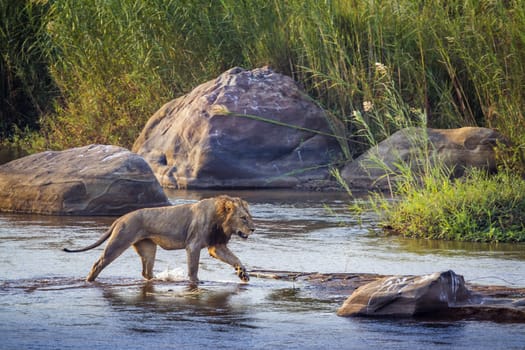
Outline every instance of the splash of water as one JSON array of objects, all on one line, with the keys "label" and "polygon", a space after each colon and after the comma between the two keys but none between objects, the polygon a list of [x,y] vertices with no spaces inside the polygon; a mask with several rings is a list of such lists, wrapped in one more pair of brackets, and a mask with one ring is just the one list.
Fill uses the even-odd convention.
[{"label": "splash of water", "polygon": [[168,265],[167,268],[163,271],[155,275],[155,278],[159,280],[166,281],[182,281],[186,279],[185,274],[183,268],[177,268],[171,269]]}]

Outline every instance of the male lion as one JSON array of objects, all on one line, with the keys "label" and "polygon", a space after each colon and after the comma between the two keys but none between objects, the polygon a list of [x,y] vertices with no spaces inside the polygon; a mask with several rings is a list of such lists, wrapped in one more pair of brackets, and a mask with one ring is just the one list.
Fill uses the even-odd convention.
[{"label": "male lion", "polygon": [[243,281],[249,281],[249,275],[239,259],[227,248],[227,244],[232,234],[236,234],[245,240],[255,229],[248,207],[248,203],[238,198],[222,195],[217,197],[202,200],[196,203],[154,208],[144,208],[129,213],[115,220],[107,232],[96,242],[82,249],[74,250],[63,248],[67,252],[80,252],[89,250],[100,245],[109,238],[108,242],[101,256],[94,264],[86,279],[88,282],[94,281],[101,271],[132,245],[135,250],[141,258],[143,270],[142,274],[145,279],[153,278],[153,269],[157,245],[167,250],[180,249],[186,249],[187,255],[188,273],[190,281],[196,283],[201,249],[207,247],[210,255],[234,267],[239,278]]}]

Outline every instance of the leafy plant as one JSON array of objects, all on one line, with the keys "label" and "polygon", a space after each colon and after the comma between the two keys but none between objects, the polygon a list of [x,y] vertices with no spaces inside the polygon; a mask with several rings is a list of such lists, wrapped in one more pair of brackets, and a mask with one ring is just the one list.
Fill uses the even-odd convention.
[{"label": "leafy plant", "polygon": [[378,198],[382,208],[387,210],[382,211],[382,220],[387,231],[409,237],[466,241],[499,242],[525,242],[525,236],[525,182],[520,177],[505,170],[496,175],[489,175],[479,170],[472,170],[466,177],[454,180],[444,174],[427,176],[423,179],[423,187],[411,187],[409,191],[405,191],[400,200],[392,201],[385,205],[385,198]]}]

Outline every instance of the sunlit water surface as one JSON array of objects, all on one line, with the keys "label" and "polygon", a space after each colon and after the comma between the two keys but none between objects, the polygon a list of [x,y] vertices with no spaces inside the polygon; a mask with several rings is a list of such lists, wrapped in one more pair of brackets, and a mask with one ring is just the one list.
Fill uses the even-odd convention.
[{"label": "sunlit water surface", "polygon": [[[199,275],[202,282],[197,290],[190,290],[185,280],[186,264],[184,251],[158,251],[154,272],[165,279],[146,283],[140,277],[140,260],[131,248],[104,270],[95,284],[82,281],[103,248],[79,254],[68,254],[61,251],[63,247],[80,247],[95,241],[115,218],[95,217],[55,217],[0,214],[0,349],[130,349],[146,347],[153,349],[213,348],[218,349],[319,349],[525,349],[525,325],[470,321],[450,322],[422,322],[414,320],[383,320],[339,317],[334,313],[347,295],[320,299],[305,283],[253,278],[248,285],[240,283],[230,267],[211,258],[203,250]],[[493,245],[409,240],[378,235],[373,214],[358,219],[348,210],[349,200],[344,194],[308,193],[282,191],[232,192],[248,200],[257,226],[256,231],[246,242],[234,237],[229,246],[250,269],[283,270],[311,272],[360,272],[386,274],[423,274],[452,269],[470,282],[525,287],[525,245]],[[218,193],[208,192],[169,192],[173,204],[192,202]]]}]

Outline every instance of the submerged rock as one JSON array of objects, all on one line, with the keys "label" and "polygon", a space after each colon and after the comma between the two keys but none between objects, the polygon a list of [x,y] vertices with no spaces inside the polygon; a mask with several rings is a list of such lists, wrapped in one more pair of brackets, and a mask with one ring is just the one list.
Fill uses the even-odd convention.
[{"label": "submerged rock", "polygon": [[15,160],[0,166],[0,211],[60,215],[120,215],[142,207],[169,205],[167,198],[148,165],[143,158],[121,147],[102,145],[91,145],[58,152],[51,151],[35,154]]},{"label": "submerged rock", "polygon": [[293,281],[295,291],[297,282],[305,286],[295,294],[304,294],[303,297],[313,298],[338,303],[344,302],[337,312],[341,316],[394,317],[411,317],[424,320],[474,320],[513,323],[525,323],[525,288],[514,288],[502,286],[484,286],[473,284],[465,284],[463,277],[449,271],[423,276],[385,276],[376,274],[358,273],[317,273],[265,270],[250,270],[250,275],[255,278],[266,278]]},{"label": "submerged rock", "polygon": [[453,175],[457,177],[462,176],[466,168],[474,167],[493,172],[497,170],[496,148],[498,144],[508,144],[508,140],[503,135],[492,129],[477,127],[464,127],[455,129],[406,128],[395,133],[388,138],[366,152],[343,168],[341,175],[352,189],[374,189],[387,190],[395,183],[403,171],[398,166],[408,167],[414,173],[420,173],[427,163],[427,158],[432,164],[438,161],[453,169]]},{"label": "submerged rock", "polygon": [[131,149],[145,158],[152,167],[162,186],[172,188],[289,188],[301,186],[310,181],[314,182],[328,178],[328,166],[341,157],[340,148],[331,128],[325,112],[314,103],[297,85],[291,78],[274,72],[268,68],[258,68],[250,71],[234,67],[213,80],[200,85],[188,94],[166,104],[151,117]]}]

